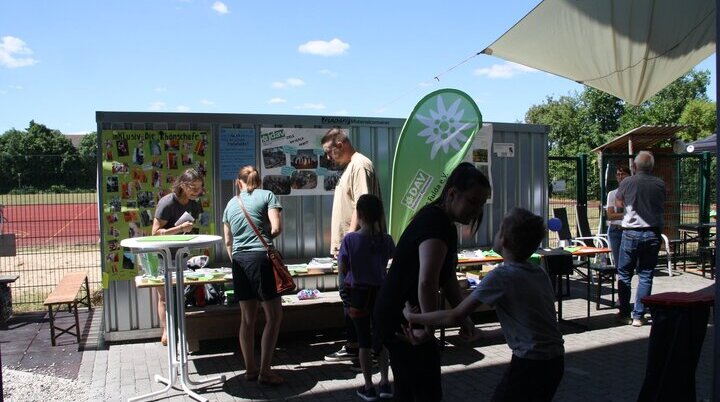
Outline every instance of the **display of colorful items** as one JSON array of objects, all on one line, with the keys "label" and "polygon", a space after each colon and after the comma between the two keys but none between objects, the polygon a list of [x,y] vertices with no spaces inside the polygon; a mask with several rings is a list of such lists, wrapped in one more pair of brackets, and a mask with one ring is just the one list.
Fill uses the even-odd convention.
[{"label": "display of colorful items", "polygon": [[201,234],[215,234],[216,230],[212,221],[213,189],[211,156],[212,152],[210,136],[207,131],[187,130],[103,130],[100,134],[100,151],[103,159],[100,181],[100,201],[102,205],[102,225],[101,240],[103,264],[103,284],[106,288],[111,280],[132,280],[138,273],[137,261],[130,250],[125,250],[119,245],[122,239],[150,235],[156,206],[160,198],[171,192],[174,179],[187,168],[193,168],[206,178],[203,192],[198,199],[204,210],[195,225]]}]

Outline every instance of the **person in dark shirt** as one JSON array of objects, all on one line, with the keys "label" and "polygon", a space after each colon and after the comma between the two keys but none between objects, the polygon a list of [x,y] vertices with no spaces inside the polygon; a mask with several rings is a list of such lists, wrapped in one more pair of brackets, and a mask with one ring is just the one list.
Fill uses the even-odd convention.
[{"label": "person in dark shirt", "polygon": [[[640,151],[634,160],[635,175],[624,180],[620,184],[616,194],[615,205],[624,209],[622,224],[623,232],[617,264],[619,311],[615,318],[618,322],[639,327],[647,324],[642,298],[651,294],[655,267],[657,262],[664,222],[663,218],[666,193],[665,182],[661,179],[651,175],[654,164],[654,157],[649,151]],[[632,277],[636,271],[639,278],[633,310],[631,311],[630,302]]]},{"label": "person in dark shirt", "polygon": [[[203,191],[203,177],[193,169],[188,169],[173,182],[171,193],[161,198],[156,209],[151,234],[156,235],[172,235],[188,233],[192,231],[199,216],[203,211],[201,204],[197,199]],[[166,309],[165,295],[162,287],[157,288],[158,296],[158,316],[162,330],[161,343],[167,346]],[[177,224],[178,220],[183,216],[185,212],[189,212],[193,219]]]},{"label": "person in dark shirt", "polygon": [[[403,335],[402,326],[407,323],[402,315],[406,302],[419,307],[422,313],[438,310],[438,291],[442,290],[450,305],[454,307],[462,301],[461,291],[455,275],[457,260],[457,223],[469,225],[475,233],[481,221],[484,207],[491,192],[491,187],[487,177],[470,163],[461,163],[450,174],[440,196],[434,201],[419,210],[400,237],[386,280],[381,288],[375,305],[374,318],[378,335],[389,351],[395,386],[394,395],[397,400],[438,401],[442,399],[439,346],[434,336],[433,327],[413,327],[413,343]],[[475,336],[475,327],[469,318],[462,323],[461,334],[468,337]]]}]

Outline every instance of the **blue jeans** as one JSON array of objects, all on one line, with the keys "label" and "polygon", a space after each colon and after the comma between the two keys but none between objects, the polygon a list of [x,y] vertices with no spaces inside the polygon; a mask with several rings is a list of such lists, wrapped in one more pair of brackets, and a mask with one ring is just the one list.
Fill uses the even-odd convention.
[{"label": "blue jeans", "polygon": [[608,238],[610,247],[612,251],[612,255],[613,261],[616,267],[619,266],[619,254],[621,245],[622,235],[622,229],[616,226],[609,226],[608,229]]},{"label": "blue jeans", "polygon": [[626,229],[622,233],[622,238],[619,256],[618,271],[618,294],[621,315],[630,315],[631,280],[636,270],[639,278],[634,308],[632,312],[632,318],[640,318],[644,316],[645,308],[641,301],[643,297],[651,294],[654,269],[657,264],[660,245],[660,233],[648,230],[645,231]]}]

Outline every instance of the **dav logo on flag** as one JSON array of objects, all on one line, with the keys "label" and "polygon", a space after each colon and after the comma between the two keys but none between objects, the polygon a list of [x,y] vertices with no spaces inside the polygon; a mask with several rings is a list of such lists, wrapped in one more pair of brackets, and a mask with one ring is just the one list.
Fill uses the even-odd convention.
[{"label": "dav logo on flag", "polygon": [[402,200],[402,204],[416,212],[419,204],[428,190],[433,180],[432,176],[422,170],[418,170]]},{"label": "dav logo on flag", "polygon": [[391,188],[389,233],[397,241],[405,228],[417,211],[437,197],[442,190],[444,178],[464,159],[473,142],[475,135],[482,125],[482,117],[476,104],[468,95],[461,91],[453,89],[442,89],[426,95],[416,106],[406,121],[399,138],[393,161]]}]

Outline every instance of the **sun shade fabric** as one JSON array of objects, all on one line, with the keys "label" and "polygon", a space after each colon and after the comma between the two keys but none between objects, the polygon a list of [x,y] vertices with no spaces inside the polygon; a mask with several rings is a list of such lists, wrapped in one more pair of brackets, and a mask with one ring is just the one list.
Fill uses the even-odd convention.
[{"label": "sun shade fabric", "polygon": [[484,53],[567,78],[604,91],[635,105],[639,105],[715,52],[715,0],[658,0],[654,1],[602,0],[545,0],[501,37],[485,49]]}]

